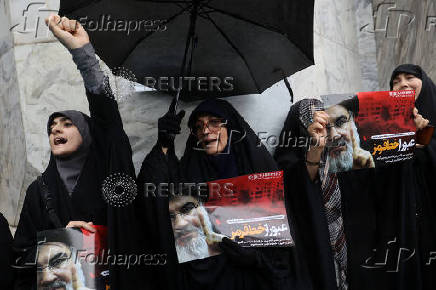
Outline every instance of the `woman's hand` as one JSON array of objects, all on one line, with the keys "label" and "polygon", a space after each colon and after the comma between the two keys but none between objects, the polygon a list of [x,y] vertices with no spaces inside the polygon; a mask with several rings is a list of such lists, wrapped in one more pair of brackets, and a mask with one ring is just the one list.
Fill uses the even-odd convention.
[{"label": "woman's hand", "polygon": [[317,151],[323,151],[325,146],[326,146],[327,136],[327,126],[329,118],[328,114],[324,111],[316,111],[314,114],[313,119],[313,123],[307,128],[309,135],[316,143],[313,147],[313,144],[310,151],[314,150]]},{"label": "woman's hand", "polygon": [[176,114],[176,107],[177,99],[174,97],[168,111],[165,115],[158,119],[158,140],[165,155],[169,147],[174,146],[175,136],[181,132],[181,123],[186,111],[182,110]]},{"label": "woman's hand", "polygon": [[429,123],[429,120],[425,119],[422,115],[418,113],[418,109],[415,107],[413,110],[414,121],[416,126],[417,131],[422,129],[426,127]]},{"label": "woman's hand", "polygon": [[[429,120],[425,119],[422,115],[418,113],[418,109],[415,107],[413,110],[414,120],[416,128],[417,132],[418,131],[428,126],[429,122]],[[422,148],[425,146],[417,143],[416,146],[418,148]]]},{"label": "woman's hand", "polygon": [[321,159],[322,152],[323,152],[326,145],[327,139],[327,128],[329,117],[327,113],[323,111],[315,111],[313,118],[313,122],[308,128],[308,133],[311,139],[311,144],[307,152],[306,157],[306,166],[311,180],[314,181],[318,173],[319,163]]},{"label": "woman's hand", "polygon": [[96,231],[94,227],[93,226],[93,222],[75,221],[71,221],[67,224],[66,228],[82,228],[87,230],[90,232],[95,233]]},{"label": "woman's hand", "polygon": [[45,19],[46,24],[52,32],[55,37],[68,49],[74,49],[82,47],[86,44],[90,42],[88,34],[79,22],[75,20],[71,20],[66,17],[61,17],[54,14]]}]

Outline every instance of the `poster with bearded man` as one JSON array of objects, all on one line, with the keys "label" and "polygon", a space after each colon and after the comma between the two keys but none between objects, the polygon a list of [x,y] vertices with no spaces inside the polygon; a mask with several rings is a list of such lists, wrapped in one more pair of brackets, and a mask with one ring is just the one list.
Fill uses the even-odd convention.
[{"label": "poster with bearded man", "polygon": [[324,132],[318,140],[311,140],[311,146],[319,145],[324,146],[321,161],[324,174],[341,172],[355,169],[372,168],[412,159],[414,155],[416,129],[413,114],[415,97],[413,91],[383,91],[381,92],[360,92],[356,94],[338,95],[324,95],[317,99],[312,99],[307,106],[301,107],[300,118],[302,123],[308,127],[316,120],[321,120],[326,125],[319,129]]},{"label": "poster with bearded man", "polygon": [[207,182],[208,190],[207,201],[190,195],[180,195],[172,196],[169,203],[169,211],[174,233],[176,250],[179,262],[182,263],[198,259],[202,259],[221,254],[221,249],[218,244],[225,236],[243,247],[290,247],[294,246],[284,200],[283,170],[270,172],[257,173]]},{"label": "poster with bearded man", "polygon": [[38,243],[37,252],[37,289],[90,290],[106,290],[109,284],[108,258],[105,254],[107,229],[103,226],[95,226],[95,233],[88,232],[84,229],[67,228],[37,232]]}]

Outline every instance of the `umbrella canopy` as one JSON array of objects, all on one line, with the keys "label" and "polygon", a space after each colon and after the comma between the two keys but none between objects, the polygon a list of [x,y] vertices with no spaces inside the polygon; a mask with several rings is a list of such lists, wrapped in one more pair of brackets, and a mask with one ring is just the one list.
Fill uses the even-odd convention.
[{"label": "umbrella canopy", "polygon": [[162,91],[173,93],[182,86],[182,99],[189,100],[216,96],[220,97],[256,93],[261,93],[270,86],[290,75],[313,64],[313,12],[314,0],[190,0],[170,1],[148,0],[139,1],[129,0],[74,1],[68,0],[61,0],[60,14],[80,21],[88,32],[98,55],[112,68],[123,67],[133,72],[139,82]]}]

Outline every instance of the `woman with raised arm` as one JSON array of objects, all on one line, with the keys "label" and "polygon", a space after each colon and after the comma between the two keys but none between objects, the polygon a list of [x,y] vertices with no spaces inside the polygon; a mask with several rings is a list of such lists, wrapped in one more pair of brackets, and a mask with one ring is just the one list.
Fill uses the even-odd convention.
[{"label": "woman with raised arm", "polygon": [[[50,161],[46,170],[28,187],[14,240],[18,273],[15,289],[36,289],[36,270],[34,265],[37,241],[36,232],[64,227],[83,228],[91,232],[95,231],[92,225],[107,225],[109,229],[109,248],[114,252],[123,252],[123,243],[132,243],[128,234],[133,232],[134,224],[122,224],[123,217],[130,216],[129,206],[118,209],[108,206],[103,197],[102,190],[103,182],[115,174],[121,174],[134,184],[135,173],[131,158],[132,153],[128,138],[124,131],[117,103],[111,93],[105,77],[100,67],[87,33],[77,21],[53,15],[45,20],[53,34],[70,52],[83,78],[90,112],[90,116],[78,111],[72,110],[54,112],[48,118],[46,130],[51,151]],[[117,267],[111,267],[112,289],[128,289],[126,285],[122,288],[117,284],[121,274]],[[38,287],[54,287],[58,282],[54,279]],[[136,220],[131,218],[131,223]]]}]

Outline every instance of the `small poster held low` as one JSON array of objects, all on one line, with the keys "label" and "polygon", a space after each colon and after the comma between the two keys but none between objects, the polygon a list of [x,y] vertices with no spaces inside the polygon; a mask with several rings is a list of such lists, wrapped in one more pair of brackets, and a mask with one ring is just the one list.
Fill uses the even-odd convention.
[{"label": "small poster held low", "polygon": [[[284,200],[283,171],[276,171],[274,172],[258,173],[227,179],[215,181],[209,183],[210,187],[209,198],[205,205],[216,229],[221,233],[227,236],[241,246],[248,247],[288,247],[294,244],[291,234],[285,207]],[[213,187],[219,188],[216,192]]]},{"label": "small poster held low", "polygon": [[189,195],[172,196],[169,203],[169,212],[172,224],[179,263],[182,263],[221,254],[219,244],[224,236],[244,247],[289,247],[294,245],[284,203],[283,174],[282,170],[274,172],[258,173],[233,178],[207,182],[209,192],[207,201],[203,202],[199,199]]},{"label": "small poster held low", "polygon": [[109,274],[108,265],[105,261],[107,252],[106,241],[107,229],[103,226],[94,226],[96,230],[94,234],[83,229],[67,228],[43,231],[37,233],[38,242],[37,255],[37,289],[70,289],[93,290],[105,290],[109,289]]}]

